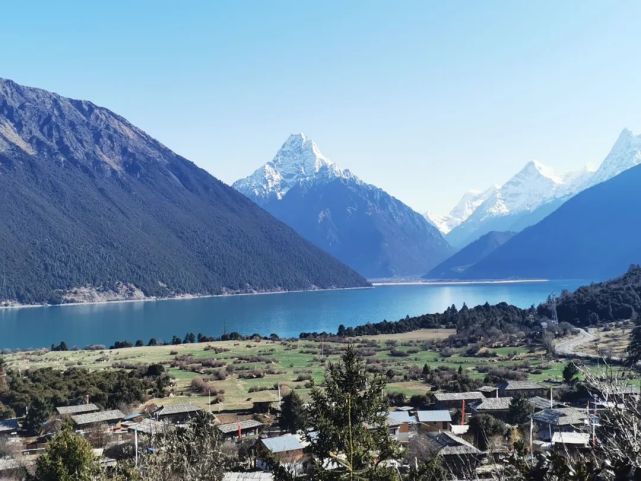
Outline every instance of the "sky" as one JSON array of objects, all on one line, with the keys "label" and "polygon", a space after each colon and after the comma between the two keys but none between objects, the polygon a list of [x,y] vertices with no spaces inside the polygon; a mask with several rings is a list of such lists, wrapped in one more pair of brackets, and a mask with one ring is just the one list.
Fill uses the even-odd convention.
[{"label": "sky", "polygon": [[0,77],[94,102],[115,111],[228,184],[247,175],[271,158],[290,133],[303,132],[316,141],[325,155],[368,182],[377,185],[420,212],[446,213],[465,191],[504,182],[530,160],[537,160],[564,172],[602,161],[624,126],[641,133],[641,2],[593,0],[379,1],[224,0],[179,2],[166,0],[87,2],[25,0],[4,4],[0,32]]}]

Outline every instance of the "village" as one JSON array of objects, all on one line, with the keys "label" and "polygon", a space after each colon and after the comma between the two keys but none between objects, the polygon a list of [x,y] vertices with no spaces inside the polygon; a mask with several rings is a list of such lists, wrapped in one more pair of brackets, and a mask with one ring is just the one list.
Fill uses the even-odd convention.
[{"label": "village", "polygon": [[[599,442],[597,433],[603,411],[637,405],[639,398],[639,388],[624,382],[600,392],[585,387],[581,380],[592,374],[578,368],[572,360],[562,361],[564,366],[561,378],[542,380],[508,379],[492,384],[472,383],[473,389],[450,390],[414,385],[412,397],[395,395],[387,389],[388,409],[382,414],[387,435],[400,448],[396,457],[385,462],[401,474],[418,465],[436,459],[448,474],[448,479],[495,479],[519,444],[530,457],[543,453],[558,453],[564,456],[586,456]],[[275,464],[295,478],[306,479],[315,456],[308,449],[316,434],[305,427],[302,420],[292,422],[292,417],[301,416],[310,401],[307,394],[302,401],[296,393],[295,385],[283,383],[274,391],[257,391],[245,402],[227,406],[211,399],[211,392],[199,397],[180,396],[140,404],[136,409],[105,409],[87,397],[82,403],[55,406],[55,412],[44,421],[40,436],[26,434],[23,418],[0,419],[0,479],[20,479],[24,469],[33,467],[55,433],[65,425],[89,441],[101,466],[107,470],[126,458],[137,465],[139,457],[154,451],[156,437],[173,430],[185,429],[193,419],[206,414],[215,428],[224,450],[235,458],[234,469],[224,473],[224,481],[267,480],[281,479],[272,472]],[[318,349],[335,350],[334,357],[341,353],[340,349],[326,344]],[[459,366],[459,372],[453,374],[459,381],[467,376]],[[397,350],[414,344],[410,343],[393,346]],[[436,367],[427,367],[427,379]],[[291,404],[292,396],[302,405]]]}]

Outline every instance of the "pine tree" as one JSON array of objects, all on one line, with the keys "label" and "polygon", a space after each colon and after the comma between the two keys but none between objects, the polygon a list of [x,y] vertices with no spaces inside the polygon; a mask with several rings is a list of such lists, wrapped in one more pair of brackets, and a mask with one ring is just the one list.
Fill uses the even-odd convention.
[{"label": "pine tree", "polygon": [[[382,466],[386,460],[393,459],[398,455],[398,446],[389,436],[386,424],[387,404],[385,393],[385,380],[380,376],[368,376],[363,361],[359,359],[353,347],[350,345],[338,363],[330,363],[326,371],[324,388],[312,390],[310,407],[307,414],[313,435],[309,435],[310,449],[314,459],[311,477],[316,480],[345,480],[354,481],[395,480],[399,479],[396,471]],[[337,464],[337,469],[328,469],[327,464],[328,459]]]},{"label": "pine tree", "polygon": [[280,426],[283,430],[294,433],[305,428],[305,417],[304,406],[302,400],[294,390],[283,398],[281,409]]}]

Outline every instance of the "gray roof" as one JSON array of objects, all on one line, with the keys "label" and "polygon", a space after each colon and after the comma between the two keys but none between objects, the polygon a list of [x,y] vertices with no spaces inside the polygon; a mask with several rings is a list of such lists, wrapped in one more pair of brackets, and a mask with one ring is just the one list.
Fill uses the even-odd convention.
[{"label": "gray roof", "polygon": [[216,427],[224,434],[234,433],[238,431],[239,427],[241,430],[255,429],[263,426],[263,423],[252,419],[233,423],[221,424]]},{"label": "gray roof", "polygon": [[542,390],[547,388],[542,385],[535,382],[525,381],[508,380],[503,382],[499,385],[500,389],[505,390]]},{"label": "gray roof", "polygon": [[532,417],[535,421],[558,426],[577,425],[584,424],[589,417],[586,410],[576,408],[569,407],[565,408],[560,408],[548,409],[535,413]]},{"label": "gray roof", "polygon": [[19,428],[19,422],[17,418],[13,418],[11,419],[6,419],[0,420],[0,433],[10,433],[18,430]]},{"label": "gray roof", "polygon": [[429,410],[427,411],[418,411],[417,414],[418,422],[422,423],[433,422],[452,422],[450,411],[448,410]]},{"label": "gray roof", "polygon": [[302,441],[299,436],[291,434],[287,434],[281,436],[262,439],[261,441],[267,449],[273,453],[292,451],[303,449],[306,445]]},{"label": "gray roof", "polygon": [[71,416],[72,421],[79,426],[120,420],[124,419],[125,415],[119,410],[110,410],[108,411],[101,411],[99,412],[82,414]]},{"label": "gray roof", "polygon": [[496,411],[505,410],[509,409],[512,399],[512,397],[499,397],[497,398],[489,398],[485,399],[479,404],[474,407],[474,410],[483,412],[484,411]]},{"label": "gray roof", "polygon": [[100,410],[95,404],[81,404],[83,405],[63,406],[56,407],[57,412],[61,415],[73,415],[87,413],[96,412]]},{"label": "gray roof", "polygon": [[465,440],[451,433],[445,431],[438,433],[428,433],[428,438],[433,446],[438,450],[438,454],[446,456],[449,455],[476,454],[481,454],[481,451],[473,445]]},{"label": "gray roof", "polygon": [[475,391],[470,392],[454,393],[435,393],[434,396],[436,400],[440,402],[445,401],[480,400],[486,398],[481,392]]},{"label": "gray roof", "polygon": [[128,427],[129,431],[137,431],[141,433],[149,435],[154,435],[163,432],[168,429],[172,429],[171,425],[165,422],[157,421],[153,419],[146,418],[138,423],[133,424]]},{"label": "gray roof", "polygon": [[[533,396],[535,397],[528,398],[528,402],[533,408],[541,410],[548,409],[550,408],[550,400],[546,398],[538,396]],[[559,405],[558,401],[553,401],[553,407],[554,407]]]},{"label": "gray roof", "polygon": [[258,472],[229,472],[224,474],[223,481],[274,481],[273,473]]},{"label": "gray roof", "polygon": [[163,405],[154,413],[159,416],[164,416],[189,413],[202,411],[203,410],[199,407],[190,403],[183,404]]},{"label": "gray roof", "polygon": [[388,426],[398,426],[405,423],[411,424],[415,424],[416,420],[406,411],[395,411],[387,413],[387,422]]}]

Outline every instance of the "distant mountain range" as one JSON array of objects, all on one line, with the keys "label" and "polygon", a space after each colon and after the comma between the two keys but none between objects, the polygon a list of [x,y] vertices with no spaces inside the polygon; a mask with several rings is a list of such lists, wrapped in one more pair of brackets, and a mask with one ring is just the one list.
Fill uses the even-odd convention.
[{"label": "distant mountain range", "polygon": [[0,271],[0,300],[23,303],[63,302],[104,299],[359,286],[368,285],[363,277],[299,236],[294,231],[192,163],[173,152],[118,115],[86,101],[68,99],[43,90],[23,87],[9,80],[0,80]]},{"label": "distant mountain range", "polygon": [[536,225],[526,228],[473,265],[459,271],[454,277],[461,279],[568,278],[595,280],[610,278],[626,270],[631,264],[641,264],[641,164],[623,172],[611,179],[588,188],[570,199]]},{"label": "distant mountain range", "polygon": [[459,249],[491,231],[519,231],[540,221],[573,196],[592,186],[605,181],[634,166],[641,163],[641,136],[635,136],[627,129],[622,132],[606,158],[596,171],[585,170],[564,175],[557,174],[551,169],[537,162],[530,162],[504,185],[492,187],[482,193],[474,192],[465,194],[462,199],[447,216],[441,217],[429,213],[425,216],[445,234],[449,243]]},{"label": "distant mountain range", "polygon": [[294,229],[304,237],[370,279],[420,275],[425,273],[449,255],[452,250],[439,231],[422,216],[400,201],[379,188],[364,182],[349,171],[341,169],[323,155],[315,143],[300,133],[289,137],[272,160],[258,169],[251,175],[234,183],[233,187]]}]

